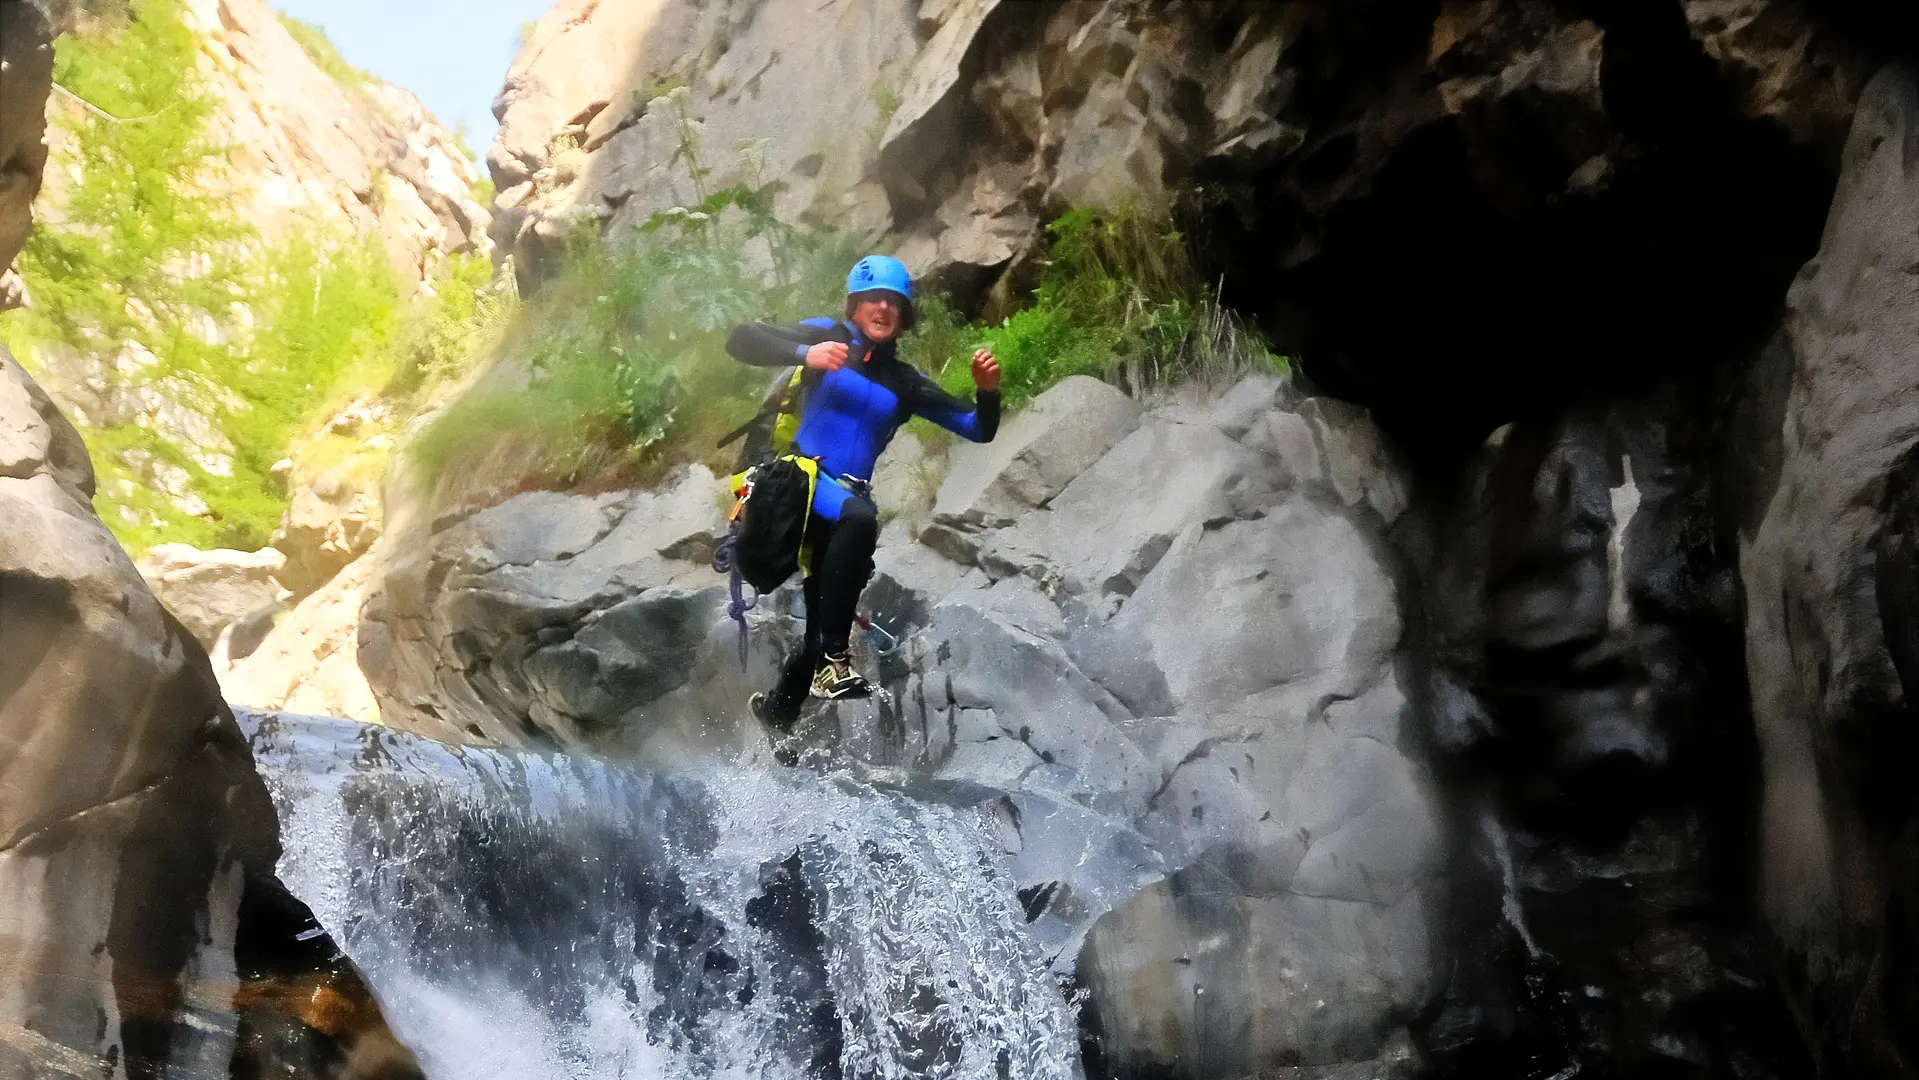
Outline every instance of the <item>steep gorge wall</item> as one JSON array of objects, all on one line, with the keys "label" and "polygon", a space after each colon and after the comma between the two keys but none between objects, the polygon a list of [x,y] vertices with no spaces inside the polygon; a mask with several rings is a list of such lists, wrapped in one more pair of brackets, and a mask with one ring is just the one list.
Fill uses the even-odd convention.
[{"label": "steep gorge wall", "polygon": [[[189,205],[155,231],[173,243],[192,228],[217,233],[226,256],[233,258],[234,302],[188,318],[190,334],[209,345],[249,348],[255,322],[270,318],[274,252],[310,248],[316,277],[341,260],[357,266],[367,258],[355,247],[370,238],[393,266],[388,305],[402,302],[430,280],[449,256],[487,254],[487,212],[475,200],[478,172],[454,139],[411,94],[348,68],[323,42],[303,47],[269,6],[257,0],[182,0],[150,6],[158,22],[178,23],[190,49],[193,94],[207,115],[180,136],[214,152],[181,186]],[[160,341],[89,340],[84,332],[33,333],[29,361],[82,430],[117,431],[122,446],[103,480],[119,526],[158,525],[135,507],[139,488],[164,493],[167,514],[218,521],[225,506],[198,486],[212,477],[233,477],[239,449],[222,413],[248,409],[231,388],[207,386]],[[70,229],[67,206],[85,180],[86,148],[107,141],[95,127],[120,124],[68,88],[56,87],[48,109],[52,155],[36,211],[49,230]],[[346,560],[314,567],[326,523],[347,513],[354,493],[377,500],[377,493],[349,490],[291,525],[286,577],[308,592]],[[106,59],[82,58],[94,68],[114,63],[118,22],[129,12],[111,7],[65,13],[77,32],[99,40]],[[127,307],[135,322],[153,323],[155,308],[175,317],[189,290],[183,277],[176,297],[150,281]],[[325,326],[292,347],[263,346],[281,364],[319,363],[298,349],[323,350],[312,339],[338,330]],[[109,244],[93,272],[103,276],[140,272],[114,263],[123,245]],[[297,460],[291,486],[319,487]],[[315,285],[314,318],[322,311]]]},{"label": "steep gorge wall", "polygon": [[[411,93],[366,75],[343,82],[317,64],[267,4],[258,0],[185,0],[181,14],[199,41],[199,73],[214,106],[205,135],[224,150],[225,169],[206,178],[210,191],[231,200],[231,212],[248,231],[269,243],[317,227],[379,237],[390,246],[397,268],[416,283],[447,253],[487,252],[487,212],[472,198],[479,173],[453,138]],[[58,92],[50,101],[48,139],[57,150],[68,137],[63,129],[83,115],[86,105]],[[63,221],[64,178],[57,169],[46,177],[44,198],[36,209],[42,221]],[[78,9],[61,11],[68,23],[86,25],[87,16]]]},{"label": "steep gorge wall", "polygon": [[[805,16],[832,47],[789,51],[793,5],[562,5],[540,26],[498,102],[504,133],[488,159],[501,188],[497,236],[536,285],[561,239],[583,222],[609,237],[673,200],[673,105],[648,93],[679,82],[714,146],[760,136],[787,213],[875,237],[967,304],[999,309],[1031,279],[1041,223],[1076,202],[1169,201],[1233,301],[1303,359],[1314,386],[1370,406],[1410,462],[1414,507],[1390,532],[1401,563],[1410,739],[1445,789],[1455,864],[1442,981],[1414,1025],[1427,1064],[1440,1076],[1912,1076],[1910,810],[1895,779],[1911,769],[1902,641],[1911,636],[1903,495],[1912,335],[1899,312],[1910,86],[1874,72],[1919,44],[1910,18],[1869,4],[1691,0],[1641,5],[1556,4],[900,3],[844,0]],[[909,26],[876,51],[869,32]]]},{"label": "steep gorge wall", "polygon": [[[491,250],[479,170],[451,134],[410,93],[350,68],[307,28],[291,25],[260,0],[182,0],[149,6],[188,38],[197,96],[207,113],[194,135],[219,153],[185,185],[198,213],[210,197],[220,226],[237,234],[239,304],[192,322],[192,334],[244,344],[272,308],[271,284],[253,280],[251,258],[308,245],[319,269],[343,260],[377,278],[382,250],[393,271],[383,302],[404,308],[457,256],[479,261]],[[286,500],[287,510],[267,549],[257,552],[162,551],[140,565],[151,586],[215,655],[223,679],[281,611],[282,585],[294,601],[311,594],[369,548],[380,533],[379,475],[396,422],[393,407],[368,390],[320,420],[316,437],[300,418],[252,465],[263,489]],[[85,349],[56,331],[48,342],[29,332],[33,344],[24,354],[61,408],[94,440],[122,448],[102,461],[100,507],[115,527],[154,530],[140,499],[157,493],[173,523],[205,523],[214,536],[229,508],[204,487],[233,474],[241,452],[222,412],[251,408],[231,388],[154,370],[176,360],[160,342],[148,350],[105,343]],[[9,101],[45,100],[51,156],[40,186],[40,136],[26,135],[18,162],[33,165],[39,218],[51,229],[69,228],[69,203],[83,178],[85,138],[98,142],[99,109],[67,88],[27,87],[37,69],[29,63],[10,75]],[[290,695],[341,712],[372,716],[365,688],[348,672],[303,695],[298,689],[308,672],[261,661],[247,686],[256,704],[282,705]],[[83,34],[110,58],[126,5],[51,4],[56,27]],[[262,328],[293,344],[266,343],[267,367],[297,368],[336,337],[363,327]],[[323,657],[353,652],[350,617],[306,648]],[[215,646],[223,629],[253,615],[237,646]],[[273,654],[297,653],[306,635],[288,634]],[[270,522],[248,530],[247,548],[267,541]],[[17,300],[31,301],[23,281],[13,272]],[[30,198],[25,180],[6,190]],[[315,281],[313,312],[320,316],[320,283]],[[162,284],[154,304],[174,300]]]},{"label": "steep gorge wall", "polygon": [[[6,750],[0,768],[0,1076],[19,1077],[387,1077],[419,1076],[411,1054],[396,1042],[355,970],[274,875],[280,839],[271,804],[203,652],[186,629],[161,606],[90,506],[96,478],[80,434],[7,350],[0,348],[0,656],[0,725]],[[52,27],[34,3],[0,4],[0,200],[34,193],[49,82]],[[24,200],[4,204],[0,254],[10,261],[32,220]]]}]

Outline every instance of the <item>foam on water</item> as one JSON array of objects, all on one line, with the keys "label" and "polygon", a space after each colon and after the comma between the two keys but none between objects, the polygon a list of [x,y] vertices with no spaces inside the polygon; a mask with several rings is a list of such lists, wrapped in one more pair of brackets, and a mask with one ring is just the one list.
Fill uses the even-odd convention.
[{"label": "foam on water", "polygon": [[878,1080],[1078,1080],[1075,1017],[1029,928],[984,814],[878,790],[848,775],[718,764],[668,776],[628,771],[586,758],[461,748],[345,721],[251,715],[241,717],[280,813],[285,852],[279,872],[365,973],[394,1029],[435,1080],[767,1078],[834,1076]]}]

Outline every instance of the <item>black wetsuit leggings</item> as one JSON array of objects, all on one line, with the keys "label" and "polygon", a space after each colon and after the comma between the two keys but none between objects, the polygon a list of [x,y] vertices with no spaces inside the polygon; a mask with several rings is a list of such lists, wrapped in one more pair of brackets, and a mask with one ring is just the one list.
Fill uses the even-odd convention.
[{"label": "black wetsuit leggings", "polygon": [[859,598],[872,573],[879,528],[876,506],[869,499],[855,496],[843,504],[840,520],[834,523],[814,514],[807,525],[813,559],[803,587],[807,613],[804,644],[787,662],[769,702],[773,714],[788,723],[796,716],[808,693],[813,675],[823,654],[844,655],[848,649]]}]

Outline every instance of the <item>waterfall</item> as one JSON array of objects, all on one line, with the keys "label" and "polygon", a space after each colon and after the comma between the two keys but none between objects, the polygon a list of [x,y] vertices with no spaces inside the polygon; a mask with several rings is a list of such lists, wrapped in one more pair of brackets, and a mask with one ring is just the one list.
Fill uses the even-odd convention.
[{"label": "waterfall", "polygon": [[628,770],[586,757],[458,747],[350,721],[243,713],[241,718],[280,815],[284,849],[279,872],[366,976],[397,1035],[413,1048],[432,1080],[846,1077],[850,1080],[1076,1080],[1081,1076],[1074,1012],[1030,929],[985,813],[880,790],[850,775],[711,763],[669,774]]}]

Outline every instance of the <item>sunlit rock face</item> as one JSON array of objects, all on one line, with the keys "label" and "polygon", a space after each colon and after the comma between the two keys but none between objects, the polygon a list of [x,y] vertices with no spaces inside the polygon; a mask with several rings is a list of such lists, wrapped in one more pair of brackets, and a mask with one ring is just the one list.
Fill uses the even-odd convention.
[{"label": "sunlit rock face", "polygon": [[[5,731],[0,797],[0,1076],[407,1076],[412,1060],[391,1038],[351,966],[330,948],[305,909],[272,876],[279,834],[267,796],[199,644],[158,602],[90,507],[93,472],[78,434],[12,357],[0,349],[0,693],[0,731]],[[386,1073],[341,1071],[352,1054],[388,1062]]]},{"label": "sunlit rock face", "polygon": [[271,608],[233,626],[216,646],[213,658],[224,696],[230,701],[262,708],[283,709],[364,721],[377,721],[380,709],[357,659],[363,596],[376,562],[377,548],[334,575],[326,584],[284,612]]},{"label": "sunlit rock face", "polygon": [[273,547],[250,552],[221,549],[202,551],[185,544],[161,544],[152,549],[137,566],[149,587],[173,615],[209,650],[229,626],[258,610],[276,603],[282,591],[277,575],[285,565],[285,556]]}]

